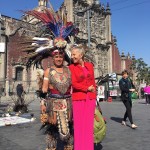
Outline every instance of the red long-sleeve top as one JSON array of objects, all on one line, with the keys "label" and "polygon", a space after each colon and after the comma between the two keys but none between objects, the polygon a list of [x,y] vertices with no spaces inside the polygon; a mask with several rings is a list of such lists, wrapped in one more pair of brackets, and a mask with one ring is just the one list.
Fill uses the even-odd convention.
[{"label": "red long-sleeve top", "polygon": [[71,73],[72,85],[73,89],[72,94],[72,100],[81,100],[86,99],[87,93],[88,93],[89,98],[92,99],[96,99],[96,92],[89,92],[87,91],[89,86],[93,85],[95,88],[96,90],[96,87],[94,75],[94,71],[93,64],[89,62],[84,62],[84,65],[85,67],[88,71],[87,77],[85,77],[82,66],[78,64],[72,64],[69,66]]}]

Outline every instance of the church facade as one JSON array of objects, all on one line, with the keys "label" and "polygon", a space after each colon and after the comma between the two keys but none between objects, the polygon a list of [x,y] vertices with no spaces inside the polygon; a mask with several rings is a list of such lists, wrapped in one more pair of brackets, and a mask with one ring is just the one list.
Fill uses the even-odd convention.
[{"label": "church facade", "polygon": [[[64,0],[64,3],[61,5],[60,10],[62,9],[66,11],[66,13],[68,20],[74,22],[79,28],[79,33],[73,40],[77,43],[83,43],[87,44],[90,48],[90,57],[94,58],[95,77],[99,77],[99,76],[114,72],[121,72],[121,70],[126,68],[126,57],[122,58],[118,52],[116,45],[115,47],[115,42],[112,37],[111,24],[111,12],[108,3],[106,7],[102,5],[95,0]],[[0,82],[5,88],[7,93],[13,92],[13,89],[20,81],[23,82],[25,88],[31,91],[35,91],[37,87],[37,81],[36,79],[37,71],[34,67],[27,71],[26,69],[24,60],[22,60],[23,52],[20,52],[22,38],[26,36],[36,36],[39,31],[38,20],[37,20],[31,16],[27,15],[23,16],[20,20],[6,16],[2,15],[1,18],[4,24],[5,28],[5,34],[1,35],[1,43],[5,43],[4,52],[0,52]],[[39,11],[43,11],[43,10],[48,4],[48,0],[38,0],[38,5],[35,9]],[[51,63],[50,59],[43,62],[43,66],[47,67]],[[115,68],[116,64],[120,64],[120,68]]]},{"label": "church facade", "polygon": [[98,1],[92,0],[65,0],[66,8],[68,13],[68,18],[72,20],[79,28],[79,33],[75,39],[75,42],[80,43],[86,43],[90,48],[91,54],[90,52],[91,57],[95,60],[94,64],[95,70],[95,76],[97,77],[103,74],[104,75],[108,73],[108,72],[112,72],[112,67],[111,62],[112,64],[111,49],[111,16],[110,9],[108,3],[106,7],[103,6],[99,3],[95,3]]}]

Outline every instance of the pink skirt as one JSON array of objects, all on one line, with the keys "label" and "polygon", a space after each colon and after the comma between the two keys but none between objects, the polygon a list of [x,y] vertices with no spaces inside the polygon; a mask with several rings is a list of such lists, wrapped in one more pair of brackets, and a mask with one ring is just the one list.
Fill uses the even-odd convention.
[{"label": "pink skirt", "polygon": [[94,118],[94,114],[96,103],[95,99],[90,100],[87,95],[87,99],[85,100],[83,100],[73,101],[73,112],[74,130],[74,150],[94,150]]}]

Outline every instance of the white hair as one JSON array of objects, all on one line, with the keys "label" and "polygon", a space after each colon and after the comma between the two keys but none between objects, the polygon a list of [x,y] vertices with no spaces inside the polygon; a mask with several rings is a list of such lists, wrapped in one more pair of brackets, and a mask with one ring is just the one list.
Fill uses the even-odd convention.
[{"label": "white hair", "polygon": [[71,49],[71,51],[75,49],[79,50],[77,51],[80,52],[83,56],[84,58],[85,52],[85,46],[81,44],[77,45],[79,44],[74,44]]}]

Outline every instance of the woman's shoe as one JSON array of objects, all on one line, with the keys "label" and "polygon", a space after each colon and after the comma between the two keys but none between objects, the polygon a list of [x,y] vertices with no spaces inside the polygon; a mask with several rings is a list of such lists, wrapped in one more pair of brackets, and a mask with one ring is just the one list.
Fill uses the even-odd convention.
[{"label": "woman's shoe", "polygon": [[126,126],[126,122],[124,121],[123,120],[121,124],[125,126]]},{"label": "woman's shoe", "polygon": [[132,124],[131,127],[133,129],[137,129],[135,128],[139,127],[134,124]]}]

